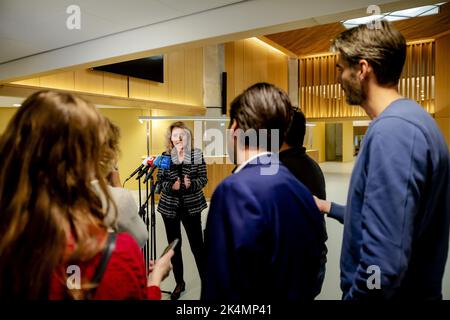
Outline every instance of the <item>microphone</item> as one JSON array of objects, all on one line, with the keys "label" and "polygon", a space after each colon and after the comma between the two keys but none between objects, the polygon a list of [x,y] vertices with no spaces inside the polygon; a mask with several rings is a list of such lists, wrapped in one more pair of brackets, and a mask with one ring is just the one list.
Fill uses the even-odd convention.
[{"label": "microphone", "polygon": [[[142,170],[141,170],[136,178],[137,181],[139,179],[147,173],[150,168],[150,165],[148,165],[148,162]],[[146,162],[151,161],[153,160],[149,160]]]},{"label": "microphone", "polygon": [[139,172],[140,172],[142,168],[147,165],[147,161],[151,158],[153,157],[148,157],[143,160],[141,165],[134,170],[127,179],[128,180],[130,179]]},{"label": "microphone", "polygon": [[[138,178],[145,174],[147,171],[146,172],[144,166],[145,168],[149,159],[153,158],[155,158],[150,156],[151,157],[148,157],[143,160],[141,165],[133,171],[127,179],[123,182],[122,187],[124,187],[126,182],[128,181],[135,175],[139,172],[140,176]],[[143,168],[144,168],[144,170],[142,170]]]},{"label": "microphone", "polygon": [[141,170],[136,178],[136,180],[140,179],[143,176],[148,172],[152,165],[152,164],[158,156],[150,156],[145,159],[144,160],[142,164],[143,164],[143,166],[142,170]]},{"label": "microphone", "polygon": [[151,168],[150,170],[143,181],[143,183],[146,183],[152,176],[156,168],[166,169],[170,169],[171,158],[172,157],[168,156],[161,155],[150,161],[151,160],[148,161],[149,165]]}]

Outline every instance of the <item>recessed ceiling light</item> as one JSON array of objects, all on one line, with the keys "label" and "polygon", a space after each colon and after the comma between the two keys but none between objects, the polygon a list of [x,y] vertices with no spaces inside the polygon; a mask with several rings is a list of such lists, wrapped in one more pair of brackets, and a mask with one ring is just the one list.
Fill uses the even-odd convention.
[{"label": "recessed ceiling light", "polygon": [[230,120],[227,116],[215,117],[193,116],[139,116],[138,119],[139,122],[142,123],[145,121],[161,120],[182,121],[204,121],[223,122]]},{"label": "recessed ceiling light", "polygon": [[428,6],[424,6],[413,8],[397,11],[391,13],[392,15],[409,17],[410,18],[416,17],[432,9],[436,8],[436,6],[432,5],[426,5]]},{"label": "recessed ceiling light", "polygon": [[373,15],[352,19],[341,21],[342,25],[347,29],[349,29],[362,24],[369,23],[373,21],[379,20],[396,21],[425,16],[431,15],[438,14],[440,10],[440,6],[448,2],[443,2],[432,5],[429,5],[390,12],[388,12],[378,15]]},{"label": "recessed ceiling light", "polygon": [[431,15],[438,14],[440,9],[438,8],[440,7],[437,7],[433,8],[429,10],[424,12],[419,15],[420,17],[425,16]]},{"label": "recessed ceiling light", "polygon": [[391,22],[394,21],[398,21],[402,20],[409,19],[409,17],[401,16],[387,15],[383,18],[386,20]]},{"label": "recessed ceiling light", "polygon": [[385,15],[371,15],[369,16],[363,17],[347,20],[344,22],[348,24],[358,25],[368,23],[375,20],[382,18]]}]

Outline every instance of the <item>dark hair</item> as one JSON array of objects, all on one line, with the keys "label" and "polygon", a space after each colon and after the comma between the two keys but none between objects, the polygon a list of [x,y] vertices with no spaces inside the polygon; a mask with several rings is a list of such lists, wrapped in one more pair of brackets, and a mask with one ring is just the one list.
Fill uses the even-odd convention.
[{"label": "dark hair", "polygon": [[357,65],[361,59],[365,59],[372,67],[379,84],[384,85],[396,85],[401,75],[406,56],[406,41],[402,34],[391,26],[387,21],[379,21],[372,25],[363,24],[345,31],[340,34],[337,38],[333,40],[332,49],[340,53],[344,60],[351,66]]},{"label": "dark hair", "polygon": [[[0,231],[0,298],[27,299],[47,299],[52,275],[60,265],[89,260],[102,250],[103,246],[101,239],[106,236],[107,229],[103,223],[105,213],[100,199],[91,186],[91,180],[97,178],[108,203],[112,200],[103,178],[101,180],[100,160],[107,132],[106,122],[93,105],[71,94],[53,91],[41,91],[33,94],[25,101],[12,118],[0,140]],[[66,250],[67,239],[72,237],[75,243],[75,250],[69,254]],[[82,287],[89,286],[89,279],[82,275]],[[84,290],[77,290],[73,297],[83,295]]]},{"label": "dark hair", "polygon": [[[271,134],[271,129],[279,129],[279,147],[283,142],[292,117],[292,106],[288,95],[281,89],[269,83],[257,83],[248,88],[231,102],[230,111],[230,127],[235,120],[238,128],[245,132],[250,129],[258,130],[267,129],[268,148],[270,148]],[[258,146],[261,146],[258,140]],[[248,147],[248,142],[245,143]]]},{"label": "dark hair", "polygon": [[306,120],[304,115],[301,110],[297,109],[298,110],[294,110],[291,124],[286,134],[285,141],[289,146],[294,147],[302,147],[306,129]]}]

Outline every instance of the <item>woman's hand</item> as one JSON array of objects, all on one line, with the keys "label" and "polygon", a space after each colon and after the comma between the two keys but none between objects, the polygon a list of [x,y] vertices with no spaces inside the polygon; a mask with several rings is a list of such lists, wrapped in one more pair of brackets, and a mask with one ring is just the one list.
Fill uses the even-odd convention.
[{"label": "woman's hand", "polygon": [[179,190],[181,185],[181,182],[179,178],[178,177],[176,181],[174,184],[173,183],[172,190]]},{"label": "woman's hand", "polygon": [[187,175],[185,175],[184,178],[184,184],[187,190],[191,185],[191,181]]},{"label": "woman's hand", "polygon": [[108,183],[113,187],[122,187],[120,180],[119,172],[118,171],[116,167],[109,173],[109,174],[107,177]]},{"label": "woman's hand", "polygon": [[154,262],[155,261],[150,261],[149,273],[148,277],[147,286],[160,286],[160,284],[169,274],[172,268],[171,261],[172,256],[174,255],[174,251],[171,249],[163,256]]}]

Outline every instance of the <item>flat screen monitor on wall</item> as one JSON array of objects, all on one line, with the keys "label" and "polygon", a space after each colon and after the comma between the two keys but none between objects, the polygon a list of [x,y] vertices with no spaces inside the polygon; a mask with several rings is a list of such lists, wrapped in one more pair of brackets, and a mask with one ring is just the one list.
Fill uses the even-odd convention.
[{"label": "flat screen monitor on wall", "polygon": [[163,55],[154,56],[145,58],[128,61],[112,64],[96,67],[92,68],[95,70],[103,71],[117,74],[139,78],[164,83],[164,78]]}]

